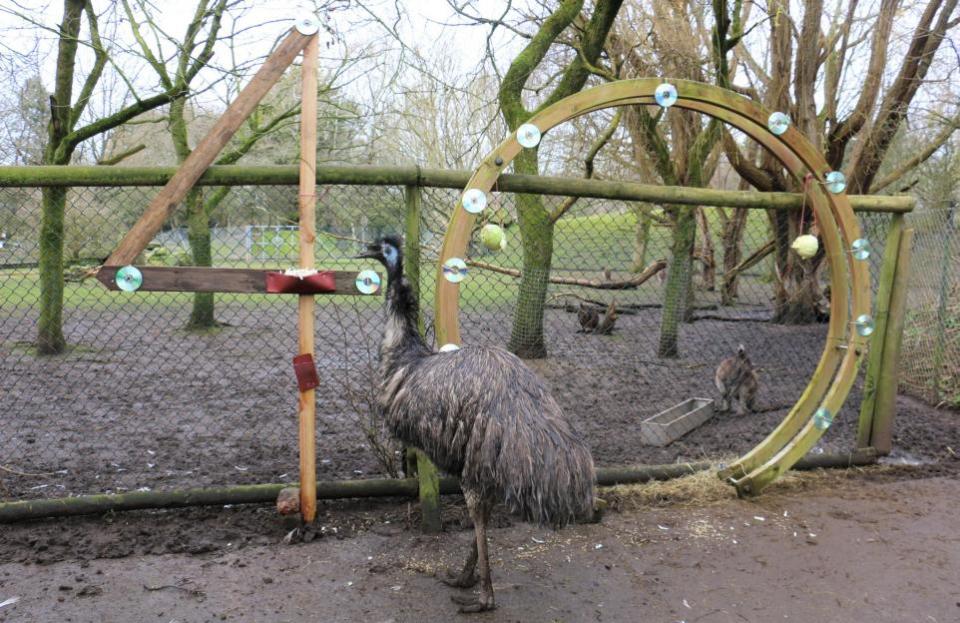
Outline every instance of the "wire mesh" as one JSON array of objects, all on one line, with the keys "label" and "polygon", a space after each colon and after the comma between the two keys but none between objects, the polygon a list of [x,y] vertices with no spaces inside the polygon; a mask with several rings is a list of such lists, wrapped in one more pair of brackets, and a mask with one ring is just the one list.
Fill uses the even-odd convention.
[{"label": "wire mesh", "polygon": [[906,223],[914,228],[914,239],[910,285],[907,294],[907,312],[904,329],[900,375],[900,385],[903,390],[933,404],[960,408],[960,274],[956,260],[960,255],[960,220],[955,203],[946,203],[927,208],[909,216]]},{"label": "wire mesh", "polygon": [[[547,358],[528,360],[586,436],[599,465],[721,459],[747,451],[773,429],[803,391],[824,347],[826,324],[773,324],[774,258],[765,252],[772,235],[764,212],[708,209],[684,215],[645,205],[589,198],[536,197],[541,210],[559,216],[548,241],[550,271],[523,254],[516,195],[498,193],[477,229],[488,221],[504,228],[506,247],[487,248],[476,234],[470,244],[468,278],[459,285],[463,343],[545,351]],[[0,189],[0,395],[0,498],[14,499],[197,486],[297,480],[297,393],[290,361],[297,348],[296,303],[292,297],[269,295],[112,292],[82,274],[106,257],[152,197],[156,188],[71,188],[65,215],[64,355],[38,356],[34,350],[39,306],[39,189]],[[381,297],[317,296],[316,356],[321,382],[317,393],[319,480],[396,474],[400,467],[398,450],[381,426],[375,406],[376,354],[384,319]],[[287,269],[297,262],[296,187],[238,186],[216,202],[217,189],[204,189],[213,266]],[[330,186],[318,190],[317,267],[355,271],[370,265],[352,258],[361,242],[404,229],[403,188]],[[455,189],[424,188],[421,230],[421,303],[430,339],[437,257],[449,214],[461,194]],[[193,264],[191,236],[184,217],[177,217],[154,240],[136,263],[171,266]],[[816,451],[852,449],[860,383]],[[687,217],[696,230],[689,262],[673,262],[677,218]],[[861,219],[876,251],[882,249],[888,217]],[[189,327],[192,311],[212,298],[215,326]],[[720,364],[733,357],[724,384],[734,389],[726,412],[714,379]],[[956,362],[956,335],[944,330],[943,362]],[[957,286],[951,273],[945,309],[955,310]],[[905,339],[906,350],[936,351]],[[877,251],[871,257],[874,276],[882,259]],[[750,364],[735,357],[743,344]],[[676,356],[660,356],[672,343]],[[957,391],[941,380],[941,392]]]}]

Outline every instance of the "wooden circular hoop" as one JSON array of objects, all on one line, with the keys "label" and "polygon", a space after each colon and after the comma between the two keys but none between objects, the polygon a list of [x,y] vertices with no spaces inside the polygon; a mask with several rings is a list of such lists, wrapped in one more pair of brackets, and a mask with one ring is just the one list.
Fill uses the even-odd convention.
[{"label": "wooden circular hoop", "polygon": [[[812,449],[824,432],[815,426],[813,414],[820,406],[836,416],[853,385],[866,339],[855,331],[851,319],[870,312],[868,262],[855,260],[849,251],[852,242],[860,237],[860,229],[846,195],[824,192],[824,177],[830,170],[821,153],[792,125],[779,137],[765,127],[771,113],[751,100],[722,88],[691,81],[671,80],[679,95],[674,107],[697,111],[736,127],[773,153],[798,181],[809,175],[819,182],[809,188],[810,205],[820,224],[820,233],[830,271],[830,318],[825,348],[808,385],[785,419],[759,444],[734,463],[721,470],[720,476],[735,486],[741,495],[755,495]],[[654,90],[665,81],[657,77],[613,82],[582,91],[546,108],[527,120],[545,134],[555,126],[586,113],[612,107],[635,104],[655,105]],[[442,264],[452,257],[464,257],[476,216],[457,204],[447,229],[439,258],[435,307],[435,327],[438,344],[459,343],[459,286],[443,278]],[[493,150],[479,165],[465,188],[489,192],[502,172],[522,149],[514,133]]]}]

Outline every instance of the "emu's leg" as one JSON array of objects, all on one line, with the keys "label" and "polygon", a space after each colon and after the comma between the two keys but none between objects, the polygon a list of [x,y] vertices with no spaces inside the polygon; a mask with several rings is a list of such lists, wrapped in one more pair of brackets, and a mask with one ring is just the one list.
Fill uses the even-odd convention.
[{"label": "emu's leg", "polygon": [[458,588],[469,588],[475,585],[478,581],[479,577],[475,572],[478,556],[477,540],[474,538],[471,544],[471,548],[463,568],[458,574],[449,569],[447,573],[448,578],[441,578],[442,582],[450,586]]},{"label": "emu's leg", "polygon": [[475,527],[477,560],[480,566],[479,572],[481,588],[479,597],[473,597],[465,598],[453,595],[452,600],[460,605],[459,612],[464,613],[480,612],[495,609],[495,604],[489,565],[487,536],[486,535],[486,528],[493,505],[481,498],[475,491],[467,490],[464,493],[470,515]]}]

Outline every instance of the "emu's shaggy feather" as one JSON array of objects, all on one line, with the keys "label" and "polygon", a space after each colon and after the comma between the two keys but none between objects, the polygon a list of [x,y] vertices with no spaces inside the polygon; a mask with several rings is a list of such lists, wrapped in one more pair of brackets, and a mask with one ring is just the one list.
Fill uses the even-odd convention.
[{"label": "emu's shaggy feather", "polygon": [[388,356],[381,401],[388,426],[398,438],[425,451],[441,469],[460,476],[463,486],[477,491],[481,497],[499,499],[525,520],[556,527],[591,516],[593,505],[594,464],[588,448],[564,416],[542,381],[515,356],[498,348],[466,347],[456,351],[410,358],[400,356],[395,363]]}]

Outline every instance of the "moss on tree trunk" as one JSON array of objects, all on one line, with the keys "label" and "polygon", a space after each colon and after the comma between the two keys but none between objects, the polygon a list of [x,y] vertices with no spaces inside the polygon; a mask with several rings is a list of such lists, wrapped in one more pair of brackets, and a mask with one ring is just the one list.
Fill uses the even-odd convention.
[{"label": "moss on tree trunk", "polygon": [[63,261],[64,215],[67,189],[63,187],[42,188],[42,205],[39,266],[40,274],[40,314],[38,322],[37,350],[41,354],[56,354],[62,352],[66,346],[62,328],[62,317],[64,297]]},{"label": "moss on tree trunk", "polygon": [[[202,190],[195,188],[189,191],[185,200],[188,214],[188,240],[190,247],[193,266],[212,266],[211,235],[208,215],[203,201]],[[214,292],[195,292],[189,321],[187,327],[191,329],[203,329],[218,326],[214,314]]]},{"label": "moss on tree trunk", "polygon": [[652,220],[645,210],[641,209],[636,210],[637,223],[635,227],[635,234],[631,265],[631,272],[638,273],[644,270],[646,266]]},{"label": "moss on tree trunk", "polygon": [[674,226],[671,250],[672,258],[665,287],[658,347],[658,357],[674,358],[679,356],[679,324],[686,319],[691,307],[689,300],[692,288],[692,262],[696,236],[696,207],[677,207],[674,216]]},{"label": "moss on tree trunk", "polygon": [[[553,225],[539,195],[520,194],[516,196],[523,253],[523,265],[517,303],[515,307],[508,349],[522,358],[545,358],[547,354],[543,330],[543,316],[553,249]],[[515,172],[536,174],[538,167],[536,150],[524,150],[514,161]]]},{"label": "moss on tree trunk", "polygon": [[[193,266],[212,267],[211,236],[208,213],[203,201],[202,190],[193,187],[188,193],[185,199],[187,216],[188,238]],[[178,159],[181,164],[191,153],[188,141],[188,131],[186,119],[186,100],[181,97],[170,104],[170,133]],[[215,318],[215,302],[213,293],[194,293],[190,316],[187,329],[203,329],[215,327],[218,323]]]}]

